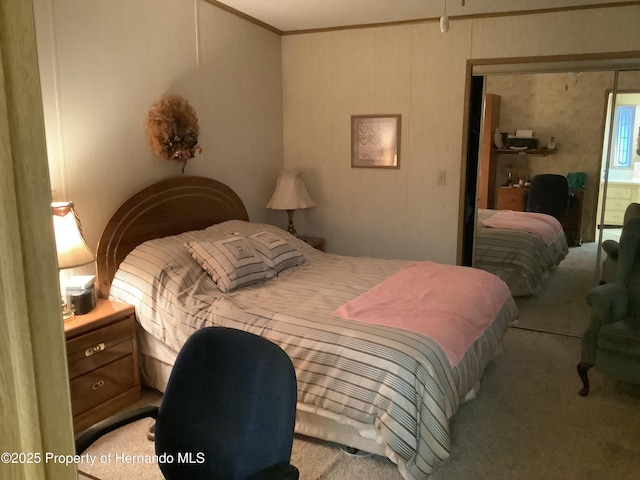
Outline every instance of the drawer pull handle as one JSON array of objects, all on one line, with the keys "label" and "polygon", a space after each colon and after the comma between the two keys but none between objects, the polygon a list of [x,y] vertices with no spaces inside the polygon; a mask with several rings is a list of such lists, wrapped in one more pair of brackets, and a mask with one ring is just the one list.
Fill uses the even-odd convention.
[{"label": "drawer pull handle", "polygon": [[85,357],[88,357],[100,352],[104,350],[105,348],[105,343],[101,343],[96,345],[85,350]]},{"label": "drawer pull handle", "polygon": [[93,384],[91,388],[95,391],[104,386],[104,380],[101,380]]}]

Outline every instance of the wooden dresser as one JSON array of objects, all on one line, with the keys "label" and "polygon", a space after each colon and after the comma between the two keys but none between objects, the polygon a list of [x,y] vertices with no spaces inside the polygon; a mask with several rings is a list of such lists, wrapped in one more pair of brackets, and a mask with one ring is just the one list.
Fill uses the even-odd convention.
[{"label": "wooden dresser", "polygon": [[497,195],[497,204],[496,208],[499,210],[504,210],[523,211],[525,210],[527,195],[527,189],[519,187],[499,187]]},{"label": "wooden dresser", "polygon": [[[632,183],[616,182],[610,181],[607,187],[605,213],[604,222],[606,226],[619,227],[623,225],[624,216],[626,209],[630,203],[637,202],[640,200],[640,185],[636,183]],[[598,211],[600,211],[602,202],[602,194],[605,185],[601,184],[600,189],[599,207]]]},{"label": "wooden dresser", "polygon": [[133,306],[99,299],[95,308],[85,315],[77,315],[64,324],[70,384],[74,431],[78,433],[140,398],[140,392],[135,313]]}]

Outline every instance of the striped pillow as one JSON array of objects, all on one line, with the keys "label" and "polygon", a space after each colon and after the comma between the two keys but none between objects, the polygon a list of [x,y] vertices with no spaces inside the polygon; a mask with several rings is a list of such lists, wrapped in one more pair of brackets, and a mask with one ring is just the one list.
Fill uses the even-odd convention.
[{"label": "striped pillow", "polygon": [[305,257],[296,249],[275,233],[265,231],[261,231],[250,236],[249,239],[253,247],[262,258],[265,264],[274,270],[276,274],[289,267],[300,265],[304,263]]},{"label": "striped pillow", "polygon": [[273,277],[274,275],[251,246],[247,238],[242,235],[232,235],[223,239],[210,242],[188,242],[187,248],[192,256],[211,277],[221,291],[225,292],[264,279]]}]

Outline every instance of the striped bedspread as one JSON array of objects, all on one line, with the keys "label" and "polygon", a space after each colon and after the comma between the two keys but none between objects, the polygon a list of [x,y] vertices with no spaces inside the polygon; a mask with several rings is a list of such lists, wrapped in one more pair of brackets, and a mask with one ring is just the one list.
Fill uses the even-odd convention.
[{"label": "striped bedspread", "polygon": [[495,228],[483,227],[482,222],[493,215],[497,211],[480,209],[478,213],[478,226],[474,243],[474,255],[473,266],[494,274],[503,279],[509,286],[513,296],[518,296],[532,294],[539,291],[550,272],[564,259],[568,252],[568,245],[564,233],[560,233],[555,240],[549,243],[528,232]]},{"label": "striped bedspread", "polygon": [[[408,263],[401,261],[335,256],[318,251],[276,227],[230,220],[205,230],[147,242],[136,248],[121,265],[112,284],[110,299],[134,304],[141,326],[176,352],[195,329],[213,325],[237,328],[261,335],[281,346],[293,361],[298,379],[298,403],[358,422],[374,426],[391,459],[396,462],[403,477],[408,480],[426,480],[435,467],[449,456],[451,443],[449,422],[463,399],[477,384],[487,363],[492,357],[509,323],[518,313],[510,296],[495,320],[455,367],[451,367],[445,354],[434,341],[417,333],[341,319],[330,314],[338,307],[375,286]],[[249,235],[261,230],[269,230],[281,236],[306,256],[305,265],[286,269],[274,278],[223,294],[218,291],[210,278],[191,257],[184,246],[185,242],[217,239],[234,232]],[[464,303],[464,290],[460,288],[460,301]]]},{"label": "striped bedspread", "polygon": [[[453,367],[463,358],[467,351],[493,321],[510,295],[507,285],[497,277],[481,270],[467,267],[454,267],[433,262],[423,261],[409,264],[365,293],[342,305],[334,314],[342,318],[378,325],[384,325],[418,332],[436,341],[447,357]],[[461,287],[465,289],[466,302],[459,302],[459,294]]]}]

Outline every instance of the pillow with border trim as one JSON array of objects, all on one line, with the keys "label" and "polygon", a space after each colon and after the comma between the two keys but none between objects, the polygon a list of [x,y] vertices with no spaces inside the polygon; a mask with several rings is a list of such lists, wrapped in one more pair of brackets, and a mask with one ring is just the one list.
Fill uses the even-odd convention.
[{"label": "pillow with border trim", "polygon": [[273,277],[273,273],[261,257],[253,248],[248,238],[244,235],[234,234],[225,238],[209,242],[200,242],[196,241],[187,243],[186,247],[191,255],[210,276],[222,292],[227,292],[233,289]]},{"label": "pillow with border trim", "polygon": [[262,258],[265,264],[275,271],[276,274],[287,268],[295,266],[302,265],[305,261],[305,256],[284,239],[275,233],[265,230],[253,234],[248,237],[254,249]]}]

